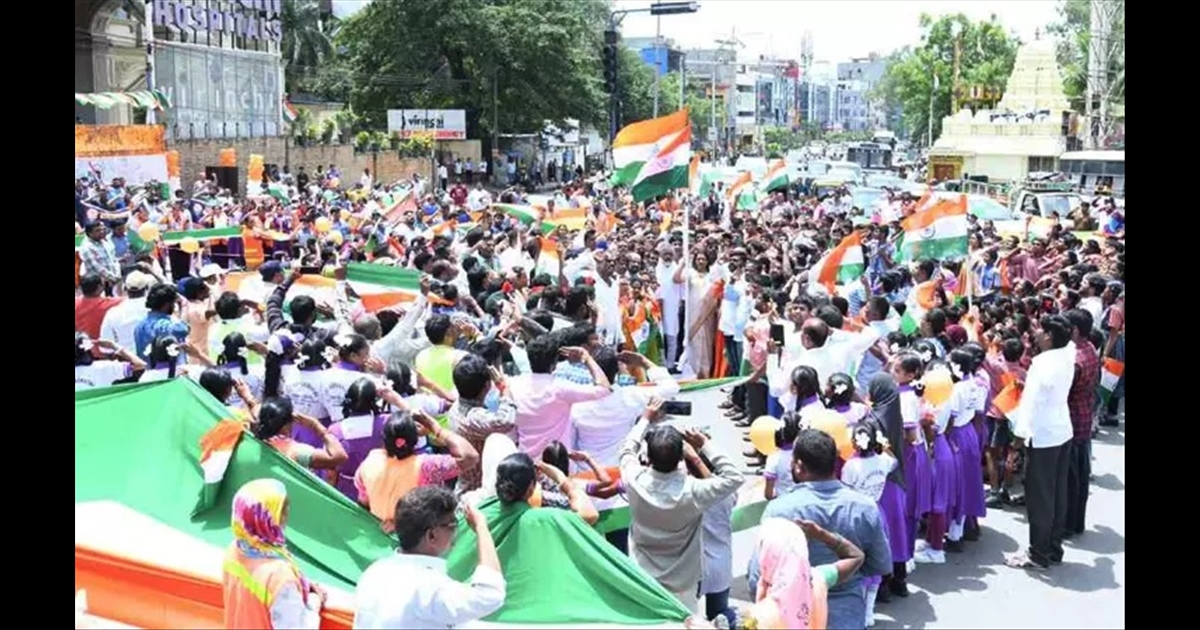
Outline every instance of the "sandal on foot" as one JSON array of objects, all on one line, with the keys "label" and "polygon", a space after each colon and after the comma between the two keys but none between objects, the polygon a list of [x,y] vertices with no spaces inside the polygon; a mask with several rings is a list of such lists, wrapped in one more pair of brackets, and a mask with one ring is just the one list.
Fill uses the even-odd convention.
[{"label": "sandal on foot", "polygon": [[1027,554],[1021,554],[1005,559],[1005,565],[1012,568],[1019,568],[1028,570],[1045,571],[1048,567],[1035,561]]}]

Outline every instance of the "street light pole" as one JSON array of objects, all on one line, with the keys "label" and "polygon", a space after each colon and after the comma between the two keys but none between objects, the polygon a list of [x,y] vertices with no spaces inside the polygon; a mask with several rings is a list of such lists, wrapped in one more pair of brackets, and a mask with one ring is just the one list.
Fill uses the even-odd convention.
[{"label": "street light pole", "polygon": [[682,108],[686,106],[686,92],[685,90],[686,86],[686,53],[680,57],[680,62],[679,66],[680,76],[679,107]]},{"label": "street light pole", "polygon": [[657,118],[659,110],[659,100],[660,78],[661,71],[659,54],[662,49],[661,42],[661,16],[656,16],[656,31],[654,47],[655,65],[655,69],[653,91],[653,117]]},{"label": "street light pole", "polygon": [[[155,74],[154,43],[154,0],[145,0],[143,19],[143,36],[146,56],[145,75],[146,88],[152,95],[156,87]],[[148,125],[156,124],[156,112],[154,106],[148,106],[146,110],[146,116],[145,120]]]}]

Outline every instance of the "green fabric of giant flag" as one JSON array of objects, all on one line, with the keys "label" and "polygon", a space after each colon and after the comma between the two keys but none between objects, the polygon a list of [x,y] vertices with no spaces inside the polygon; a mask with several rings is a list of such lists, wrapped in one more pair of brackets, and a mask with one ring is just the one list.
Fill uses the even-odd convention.
[{"label": "green fabric of giant flag", "polygon": [[112,499],[178,530],[215,545],[224,546],[230,543],[230,505],[237,488],[253,479],[268,477],[280,480],[286,485],[292,510],[287,532],[290,548],[307,576],[325,583],[352,590],[362,571],[373,561],[392,552],[394,545],[370,514],[332,488],[267,445],[247,435],[236,448],[213,507],[192,519],[190,515],[205,482],[199,466],[199,440],[221,419],[229,416],[229,411],[190,379],[180,379],[75,392],[75,502]]},{"label": "green fabric of giant flag", "polygon": [[[392,539],[382,533],[377,520],[357,504],[257,439],[245,434],[235,450],[212,507],[190,518],[205,481],[199,465],[200,439],[230,412],[190,379],[179,378],[166,381],[78,391],[75,397],[75,502],[113,500],[200,540],[222,547],[231,543],[230,508],[233,495],[244,483],[257,478],[277,478],[287,487],[291,508],[287,534],[290,548],[307,577],[351,591],[367,565],[395,551]],[[484,505],[509,585],[507,603],[490,620],[514,624],[554,624],[583,623],[646,625],[679,622],[687,614],[672,597],[572,513],[555,510],[505,511],[497,504]],[[449,557],[452,577],[464,580],[474,568],[474,535],[460,535]],[[611,526],[628,519],[628,507],[604,513]],[[688,388],[696,391],[729,383],[725,379],[692,383]]]},{"label": "green fabric of giant flag", "polygon": [[[507,584],[506,606],[485,620],[498,623],[553,624],[601,624],[646,625],[683,621],[689,613],[674,597],[576,515],[566,510],[530,508],[526,503],[504,506],[494,498],[481,505],[480,510],[487,518]],[[461,581],[468,580],[478,563],[477,536],[460,521],[455,547],[447,558],[449,576]]]}]

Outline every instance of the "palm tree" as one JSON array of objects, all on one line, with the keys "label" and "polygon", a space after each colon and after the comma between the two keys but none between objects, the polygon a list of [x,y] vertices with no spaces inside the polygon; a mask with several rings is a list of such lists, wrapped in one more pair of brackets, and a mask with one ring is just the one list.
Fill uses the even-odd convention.
[{"label": "palm tree", "polygon": [[317,68],[332,58],[335,52],[333,40],[338,24],[337,18],[323,11],[319,0],[284,0],[281,17],[283,36],[281,47],[281,56],[285,64],[285,88],[289,94],[300,91],[304,79],[314,75]]}]

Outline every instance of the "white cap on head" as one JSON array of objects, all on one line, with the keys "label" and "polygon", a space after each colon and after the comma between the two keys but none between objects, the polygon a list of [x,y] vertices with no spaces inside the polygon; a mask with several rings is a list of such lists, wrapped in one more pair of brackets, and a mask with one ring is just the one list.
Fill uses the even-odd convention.
[{"label": "white cap on head", "polygon": [[158,282],[154,276],[138,270],[134,270],[127,275],[124,281],[124,286],[127,291],[142,291],[147,289],[154,285]]}]

